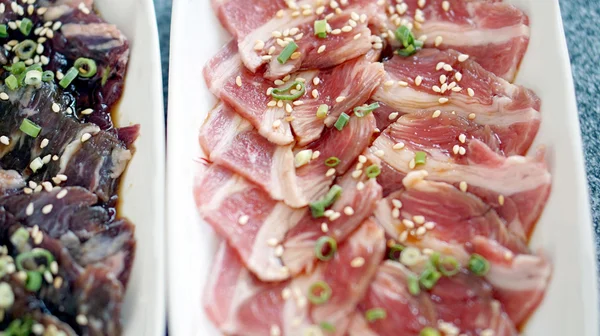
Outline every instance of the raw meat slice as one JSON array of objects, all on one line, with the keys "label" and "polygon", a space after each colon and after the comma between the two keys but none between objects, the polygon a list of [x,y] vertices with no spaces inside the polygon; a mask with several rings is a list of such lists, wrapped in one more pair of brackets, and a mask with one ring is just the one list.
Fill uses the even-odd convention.
[{"label": "raw meat slice", "polygon": [[[204,69],[205,80],[212,93],[222,100],[256,128],[260,134],[271,142],[280,145],[286,145],[294,142],[293,128],[298,146],[304,146],[318,139],[325,125],[332,126],[341,114],[365,102],[378,86],[384,75],[382,64],[372,63],[364,56],[330,69],[306,71],[297,73],[277,85],[272,81],[263,78],[262,74],[254,74],[243,67],[235,43],[229,43],[215,56],[207,64]],[[270,93],[273,88],[289,86],[296,81],[301,81],[304,86],[305,93],[295,101],[274,100]],[[329,114],[325,120],[315,117],[318,107],[324,104],[329,107]],[[355,83],[358,85],[347,85],[347,83]]]},{"label": "raw meat slice", "polygon": [[[364,293],[385,251],[385,243],[383,231],[372,221],[367,220],[360,227],[339,249],[334,258],[329,261],[319,263],[312,274],[304,274],[282,283],[264,283],[259,281],[245,268],[234,251],[223,242],[220,248],[205,293],[204,301],[207,314],[223,333],[249,336],[274,334],[283,335],[305,335],[311,331],[320,333],[324,323],[335,328],[331,335],[344,335],[356,305]],[[328,300],[321,304],[313,303],[308,294],[311,286],[318,282],[324,283],[332,290]]]},{"label": "raw meat slice", "polygon": [[410,57],[395,56],[384,63],[387,76],[383,83],[373,96],[373,100],[382,102],[402,113],[429,112],[433,116],[436,111],[454,113],[473,124],[492,130],[499,140],[500,149],[507,155],[524,154],[530,146],[539,128],[540,120],[540,100],[532,91],[510,83],[485,70],[471,59],[461,62],[459,53],[451,50],[443,51],[432,49],[425,49]]},{"label": "raw meat slice", "polygon": [[[287,205],[297,208],[305,206],[323,196],[329,188],[336,175],[325,175],[330,168],[324,164],[328,157],[336,157],[342,161],[336,166],[336,174],[344,174],[354,160],[369,144],[374,128],[374,116],[368,115],[363,118],[351,118],[347,126],[340,131],[334,128],[327,129],[319,140],[306,147],[294,149],[292,145],[278,146],[266,140],[246,121],[221,102],[214,109],[201,129],[200,142],[210,161],[223,166],[262,187],[273,199],[284,201]],[[294,164],[294,152],[306,151],[315,158],[297,169]]]},{"label": "raw meat slice", "polygon": [[[402,25],[414,27],[413,31],[416,37],[425,40],[425,46],[441,49],[453,49],[461,52],[480,64],[485,69],[509,81],[513,81],[517,73],[519,65],[527,49],[530,35],[529,20],[526,14],[514,6],[497,0],[459,0],[455,1],[429,0],[422,6],[418,6],[418,0],[407,0],[397,4],[393,1],[387,12],[389,19],[379,22],[379,28],[393,45],[399,44],[393,37],[393,30]],[[444,2],[448,3],[448,10],[444,8]]]},{"label": "raw meat slice", "polygon": [[468,261],[470,255],[466,250],[476,236],[485,236],[500,243],[514,253],[529,253],[525,240],[509,232],[496,212],[477,197],[472,194],[463,192],[449,184],[425,180],[414,176],[417,172],[411,172],[404,180],[404,189],[393,193],[379,202],[375,215],[379,224],[383,226],[389,236],[399,240],[403,245],[408,239],[411,246],[416,246],[422,249],[426,248],[452,255],[464,264]]},{"label": "raw meat slice", "polygon": [[[426,326],[444,331],[446,335],[483,335],[482,331],[490,330],[492,335],[501,336],[518,335],[517,331],[497,300],[493,300],[491,287],[479,278],[471,275],[465,270],[452,277],[442,277],[430,291],[423,290],[417,295],[412,295],[408,289],[408,277],[419,277],[401,263],[386,261],[380,267],[364,298],[359,305],[352,325],[349,329],[349,336],[377,335],[381,336],[392,335],[418,335]],[[386,318],[368,322],[364,316],[369,309],[384,309],[386,313]]]},{"label": "raw meat slice", "polygon": [[[241,257],[245,265],[263,281],[274,281],[283,280],[306,269],[312,269],[315,258],[313,250],[316,240],[327,233],[340,243],[366,218],[372,213],[376,203],[381,197],[381,189],[374,179],[365,182],[355,179],[348,173],[341,178],[338,184],[343,190],[341,196],[332,207],[330,212],[339,218],[332,220],[325,218],[313,218],[308,209],[294,209],[273,200],[259,187],[219,166],[213,165],[196,181],[195,190],[196,203],[201,214],[221,237],[225,238]],[[347,215],[343,210],[347,207],[352,207],[353,215]],[[357,190],[358,183],[362,184],[361,190]]]},{"label": "raw meat slice", "polygon": [[[290,2],[276,1],[266,4],[261,0],[239,1],[232,0],[226,1],[213,0],[212,4],[221,22],[236,38],[242,61],[251,72],[256,72],[261,66],[266,64],[265,78],[276,79],[299,70],[331,67],[365,54],[372,48],[370,39],[371,35],[367,20],[375,11],[374,0],[362,0],[354,1],[348,6],[324,6],[314,9],[312,1]],[[332,30],[325,39],[315,36],[314,21],[326,18]],[[298,47],[295,51],[296,55],[282,64],[276,58],[290,42],[296,43]],[[348,24],[352,17],[358,19]],[[364,13],[363,20],[359,18]]]},{"label": "raw meat slice", "polygon": [[426,162],[415,167],[415,154],[423,148],[415,148],[412,143],[406,143],[402,149],[394,149],[395,144],[403,140],[390,137],[390,132],[386,131],[372,143],[371,151],[382,157],[382,174],[377,178],[384,189],[384,197],[390,192],[402,188],[402,180],[407,174],[415,169],[423,171],[429,180],[442,181],[458,187],[479,197],[499,214],[504,219],[509,230],[517,235],[528,237],[531,233],[535,223],[541,213],[549,195],[551,184],[551,177],[546,167],[543,151],[539,151],[535,157],[529,158],[520,156],[502,157],[478,140],[474,139],[469,142],[465,155],[466,164],[455,162],[444,155],[440,157],[438,149],[426,150],[427,155]]}]

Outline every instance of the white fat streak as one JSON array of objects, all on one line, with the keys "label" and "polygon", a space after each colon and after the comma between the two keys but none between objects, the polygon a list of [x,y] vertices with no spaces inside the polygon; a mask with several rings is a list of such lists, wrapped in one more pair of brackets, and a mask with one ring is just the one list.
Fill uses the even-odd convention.
[{"label": "white fat streak", "polygon": [[132,157],[131,151],[123,148],[118,147],[113,150],[111,154],[111,160],[113,164],[111,171],[110,177],[114,179],[118,178],[123,173],[127,166],[127,164]]},{"label": "white fat streak", "polygon": [[545,288],[549,280],[551,269],[539,256],[521,254],[514,258],[511,266],[492,264],[488,273],[485,278],[489,281],[491,285],[498,289],[509,291],[517,291],[540,290]]},{"label": "white fat streak", "polygon": [[86,133],[92,134],[96,134],[101,130],[97,125],[88,124],[78,132],[71,142],[66,146],[63,152],[60,157],[59,174],[64,173],[69,162],[73,155],[81,148],[83,144],[81,141],[81,137]]},{"label": "white fat streak", "polygon": [[218,96],[220,92],[225,85],[225,83],[228,79],[233,77],[241,71],[242,67],[241,59],[239,53],[236,52],[235,55],[229,57],[225,59],[220,61],[218,65],[212,72],[218,76],[212,76],[210,85],[209,90],[214,94]]},{"label": "white fat streak", "polygon": [[[219,135],[218,140],[210,154],[209,159],[212,161],[214,161],[219,157],[228,149],[236,135],[244,132],[249,131],[253,128],[249,122],[242,118],[236,113],[231,113],[235,116],[229,120],[226,126],[219,129],[223,133]],[[219,118],[218,113],[211,113],[210,118]],[[207,120],[207,125],[211,124],[211,120]],[[216,109],[214,112],[218,112]]]},{"label": "white fat streak", "polygon": [[373,215],[375,219],[384,229],[390,237],[398,237],[400,233],[398,229],[399,219],[393,218],[392,213],[392,208],[389,203],[387,199],[381,199],[377,204],[376,208]]},{"label": "white fat streak", "polygon": [[52,6],[48,7],[47,11],[44,14],[44,21],[48,22],[49,21],[55,21],[61,17],[65,16],[69,14],[74,10],[71,6],[66,5],[62,4],[64,5]]},{"label": "white fat streak", "polygon": [[243,191],[252,187],[241,177],[236,175],[232,175],[231,178],[218,188],[217,192],[213,194],[213,196],[208,203],[201,204],[198,208],[199,212],[210,216],[210,212],[218,209],[223,201],[230,195]]},{"label": "white fat streak", "polygon": [[[285,121],[284,120],[286,113],[284,108],[274,107],[266,107],[266,110],[263,114],[258,130],[261,135],[269,140],[269,141],[278,145],[286,145],[292,143],[294,139],[289,122]],[[273,127],[273,123],[277,120],[281,121],[280,126],[275,129]]]},{"label": "white fat streak", "polygon": [[[464,180],[470,186],[479,187],[499,193],[507,197],[538,188],[540,186],[549,184],[551,180],[550,174],[530,159],[525,159],[532,164],[523,165],[517,169],[511,169],[515,159],[509,160],[505,164],[498,168],[479,165],[462,165],[449,162],[447,156],[434,157],[430,157],[422,168],[428,171],[428,178],[434,180],[440,180],[450,183],[459,183]],[[380,136],[374,141],[371,151],[384,150],[383,160],[395,169],[406,174],[412,170],[407,166],[415,154],[413,150],[405,149],[398,151],[393,149],[394,142],[388,136]],[[488,177],[495,176],[494,180]]]},{"label": "white fat streak", "polygon": [[519,37],[529,38],[530,34],[530,29],[527,25],[521,24],[493,29],[482,29],[478,28],[465,30],[465,27],[446,22],[433,20],[429,20],[424,23],[419,31],[419,35],[425,35],[435,37],[440,35],[443,39],[443,44],[451,46],[478,46],[492,44],[504,44],[509,42],[513,39]]},{"label": "white fat streak", "polygon": [[277,146],[273,155],[273,159],[271,169],[271,185],[272,187],[270,192],[274,198],[282,200],[288,205],[295,208],[299,208],[307,205],[308,201],[298,184],[296,173],[296,169],[294,165],[294,155],[292,151],[293,145],[294,144],[286,146]]}]

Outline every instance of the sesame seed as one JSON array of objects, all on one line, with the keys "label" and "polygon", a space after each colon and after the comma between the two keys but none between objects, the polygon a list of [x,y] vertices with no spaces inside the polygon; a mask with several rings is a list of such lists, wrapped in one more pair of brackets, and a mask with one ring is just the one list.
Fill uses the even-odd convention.
[{"label": "sesame seed", "polygon": [[270,55],[265,55],[261,56],[261,59],[267,61],[271,60],[272,58],[272,56]]},{"label": "sesame seed", "polygon": [[347,205],[344,209],[344,213],[349,216],[353,215],[354,213],[354,209],[352,207],[348,206]]},{"label": "sesame seed", "polygon": [[359,33],[355,35],[353,39],[355,40],[359,39],[362,35],[363,34]]},{"label": "sesame seed", "polygon": [[486,329],[482,331],[481,330],[480,336],[494,336],[495,334],[495,332],[491,329]]},{"label": "sesame seed", "polygon": [[326,47],[325,45],[322,45],[318,48],[317,53],[321,53],[325,51]]},{"label": "sesame seed", "polygon": [[438,71],[442,69],[445,64],[444,62],[441,62],[437,63],[436,67],[436,71]]},{"label": "sesame seed", "polygon": [[247,215],[244,215],[240,216],[238,220],[238,224],[243,226],[243,225],[247,224],[249,220],[249,216]]},{"label": "sesame seed", "polygon": [[414,81],[416,86],[420,86],[422,82],[422,78],[420,75],[416,77]]},{"label": "sesame seed", "polygon": [[456,72],[454,76],[456,80],[456,81],[460,82],[461,81],[463,76],[462,77],[462,73],[458,72]]},{"label": "sesame seed", "polygon": [[50,192],[54,188],[50,182],[46,181],[42,182],[41,184],[46,191]]},{"label": "sesame seed", "polygon": [[384,85],[384,86],[389,87],[390,87],[394,85],[394,81],[393,80],[389,80],[385,82]]},{"label": "sesame seed", "polygon": [[52,106],[52,108],[53,112],[58,113],[60,111],[60,107],[57,103],[53,103]]},{"label": "sesame seed", "polygon": [[427,231],[428,230],[424,227],[420,227],[416,229],[416,234],[417,236],[421,236],[425,234]]},{"label": "sesame seed", "polygon": [[47,205],[42,208],[42,213],[44,214],[48,214],[52,211],[53,207],[52,203]]},{"label": "sesame seed", "polygon": [[2,135],[4,136],[0,136],[0,143],[2,143],[4,145],[8,146],[10,143],[10,139],[6,136]]},{"label": "sesame seed", "polygon": [[26,214],[27,216],[31,216],[32,215],[34,211],[34,207],[33,203],[30,202],[26,208]]},{"label": "sesame seed", "polygon": [[389,120],[395,120],[398,116],[399,113],[397,112],[392,112],[388,117]]},{"label": "sesame seed", "polygon": [[464,54],[460,54],[458,57],[458,61],[461,62],[462,62],[466,61],[469,57],[469,55]]},{"label": "sesame seed", "polygon": [[400,142],[395,144],[394,144],[392,148],[395,150],[400,150],[404,148],[405,146],[406,145],[402,142]]},{"label": "sesame seed", "polygon": [[8,94],[4,92],[0,92],[0,99],[5,101],[9,99],[9,98]]},{"label": "sesame seed", "polygon": [[425,6],[426,2],[426,0],[418,0],[417,5],[418,3],[419,8],[423,8]]},{"label": "sesame seed", "polygon": [[415,223],[412,221],[407,219],[403,219],[402,222],[403,225],[408,229],[413,229],[415,227]]},{"label": "sesame seed", "polygon": [[437,110],[432,114],[432,118],[438,118],[441,114],[441,110]]},{"label": "sesame seed", "polygon": [[446,83],[447,79],[447,76],[443,74],[441,76],[440,74],[439,80],[441,84],[442,84]]},{"label": "sesame seed", "polygon": [[401,242],[405,242],[407,239],[408,235],[408,231],[404,231],[399,235],[398,240]]},{"label": "sesame seed", "polygon": [[81,141],[82,143],[87,141],[91,138],[91,134],[89,133],[84,133],[81,138]]},{"label": "sesame seed", "polygon": [[447,71],[452,71],[453,69],[453,67],[449,64],[445,64],[443,67],[444,70]]},{"label": "sesame seed", "polygon": [[58,155],[54,155],[52,158],[53,161],[58,161],[59,160],[59,156]]},{"label": "sesame seed", "polygon": [[396,199],[392,199],[392,205],[396,208],[402,208],[402,202],[400,200]]},{"label": "sesame seed", "polygon": [[90,108],[89,108],[82,110],[80,113],[83,115],[88,115],[92,114],[94,110]]},{"label": "sesame seed", "polygon": [[476,117],[475,113],[470,113],[468,116],[469,119],[472,120],[476,118]]},{"label": "sesame seed", "polygon": [[362,267],[365,263],[365,259],[361,257],[355,257],[351,262],[351,267],[356,268]]},{"label": "sesame seed", "polygon": [[287,113],[292,113],[293,110],[292,105],[290,105],[289,103],[285,105],[285,109]]},{"label": "sesame seed", "polygon": [[444,97],[440,98],[438,99],[440,100],[438,100],[440,104],[444,104],[448,102],[449,100],[448,98]]},{"label": "sesame seed", "polygon": [[461,191],[466,192],[468,188],[467,182],[463,181],[461,181],[459,185],[459,187]]},{"label": "sesame seed", "polygon": [[347,98],[344,96],[340,96],[336,98],[336,102],[340,103],[342,102]]},{"label": "sesame seed", "polygon": [[327,223],[322,223],[321,226],[321,231],[325,233],[327,233],[329,230]]},{"label": "sesame seed", "polygon": [[34,189],[34,193],[38,193],[41,192],[43,187],[40,185],[39,185]]},{"label": "sesame seed", "polygon": [[461,143],[465,143],[466,139],[466,135],[464,134],[460,134],[458,138]]},{"label": "sesame seed", "polygon": [[240,76],[237,76],[236,79],[236,85],[239,87],[243,86],[242,85],[242,80]]},{"label": "sesame seed", "polygon": [[459,153],[460,155],[464,155],[466,154],[466,150],[465,148],[461,146],[459,149]]},{"label": "sesame seed", "polygon": [[450,8],[450,4],[448,0],[447,2],[446,0],[442,2],[442,9],[447,12],[448,12]]},{"label": "sesame seed", "polygon": [[46,147],[49,143],[49,140],[46,138],[45,138],[41,141],[40,145],[40,149],[41,147],[42,149]]},{"label": "sesame seed", "polygon": [[407,87],[408,85],[409,84],[405,81],[398,81],[398,85],[402,87]]},{"label": "sesame seed", "polygon": [[33,191],[31,188],[25,187],[23,190],[25,194],[31,194]]},{"label": "sesame seed", "polygon": [[36,335],[41,335],[43,334],[45,329],[44,325],[37,323],[35,323],[32,327],[32,333],[34,333]]},{"label": "sesame seed", "polygon": [[341,29],[335,29],[331,31],[332,36],[333,35],[337,35],[341,34],[342,30],[341,32]]},{"label": "sesame seed", "polygon": [[421,215],[415,215],[417,216],[413,216],[413,220],[416,224],[421,225],[425,223],[425,217]]},{"label": "sesame seed", "polygon": [[82,314],[80,314],[76,316],[76,322],[80,325],[86,325],[88,324],[88,320],[86,316]]},{"label": "sesame seed", "polygon": [[268,107],[275,107],[277,104],[277,102],[273,100],[268,103],[267,104]]},{"label": "sesame seed", "polygon": [[58,272],[58,263],[55,261],[53,261],[50,265],[50,270],[53,274],[57,274]]},{"label": "sesame seed", "polygon": [[432,85],[432,90],[437,93],[440,93],[441,92],[441,88],[439,86],[435,85],[433,87]]},{"label": "sesame seed", "polygon": [[473,89],[472,88],[468,88],[467,91],[468,95],[471,97],[473,97],[475,94]]},{"label": "sesame seed", "polygon": [[358,182],[356,188],[359,191],[363,190],[365,186],[363,182]]},{"label": "sesame seed", "polygon": [[354,179],[358,179],[362,174],[362,170],[358,169],[358,170],[353,171],[351,175]]},{"label": "sesame seed", "polygon": [[280,127],[281,125],[281,120],[277,119],[279,120],[275,120],[272,125],[273,128],[275,129]]},{"label": "sesame seed", "polygon": [[382,157],[386,154],[385,153],[384,151],[380,149],[380,150],[375,151],[374,154],[375,155],[381,158]]},{"label": "sesame seed", "polygon": [[295,60],[299,58],[300,58],[301,54],[301,52],[294,52],[290,57],[291,60]]},{"label": "sesame seed", "polygon": [[500,206],[504,205],[504,203],[505,199],[503,195],[499,195],[498,197],[498,201],[499,205],[502,205]]},{"label": "sesame seed", "polygon": [[315,86],[318,85],[319,85],[320,81],[320,78],[318,77],[313,78],[313,81],[312,81]]},{"label": "sesame seed", "polygon": [[328,169],[325,175],[328,177],[335,175],[336,171],[335,168],[331,168],[329,169]]},{"label": "sesame seed", "polygon": [[341,217],[341,214],[338,212],[334,212],[330,217],[329,215],[329,220],[332,221],[334,221]]},{"label": "sesame seed", "polygon": [[315,97],[315,99],[319,97],[319,95],[318,90],[314,89],[313,89],[311,93],[313,97],[314,99]]},{"label": "sesame seed", "polygon": [[414,169],[416,165],[414,158],[409,162],[409,167],[410,169]]},{"label": "sesame seed", "polygon": [[442,36],[437,36],[434,41],[434,45],[437,47],[440,46],[443,41],[443,40]]},{"label": "sesame seed", "polygon": [[460,147],[459,145],[454,145],[453,148],[453,152],[454,154],[458,154]]},{"label": "sesame seed", "polygon": [[424,227],[428,230],[430,230],[434,229],[436,224],[433,222],[427,222],[422,226]]}]

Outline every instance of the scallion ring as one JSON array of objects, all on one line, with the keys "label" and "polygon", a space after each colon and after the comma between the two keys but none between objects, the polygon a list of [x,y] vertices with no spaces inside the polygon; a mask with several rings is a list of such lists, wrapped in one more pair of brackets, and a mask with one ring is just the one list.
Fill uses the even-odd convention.
[{"label": "scallion ring", "polygon": [[16,45],[13,49],[13,50],[18,58],[22,60],[26,60],[31,59],[34,55],[36,51],[37,45],[37,43],[33,41],[28,39],[21,42]]},{"label": "scallion ring", "polygon": [[329,299],[331,297],[332,291],[331,287],[327,283],[323,281],[318,281],[310,286],[307,298],[313,304],[318,305],[326,303]]},{"label": "scallion ring", "polygon": [[53,81],[55,76],[53,71],[48,70],[46,71],[44,71],[42,75],[42,81],[45,82],[49,82]]},{"label": "scallion ring", "polygon": [[377,320],[384,319],[388,316],[385,310],[381,308],[373,308],[366,311],[365,316],[366,320],[370,323],[372,323],[376,321]]},{"label": "scallion ring", "polygon": [[341,113],[334,125],[334,126],[338,131],[342,131],[343,128],[348,124],[350,117],[345,113]]},{"label": "scallion ring", "polygon": [[10,74],[5,80],[5,84],[10,90],[14,90],[18,89],[19,85],[18,79],[14,75]]},{"label": "scallion ring", "polygon": [[59,85],[63,88],[67,88],[77,76],[78,76],[79,72],[76,68],[72,67],[71,67],[60,81],[59,80]]},{"label": "scallion ring", "polygon": [[39,134],[40,133],[42,128],[29,119],[25,118],[22,122],[19,129],[26,134],[34,138],[36,138]]},{"label": "scallion ring", "polygon": [[410,267],[416,265],[421,259],[421,253],[419,249],[414,247],[406,247],[401,253],[400,258],[400,262],[405,265]]},{"label": "scallion ring", "polygon": [[411,295],[415,296],[419,295],[421,291],[419,282],[418,278],[414,275],[410,274],[407,279],[408,290]]},{"label": "scallion ring", "polygon": [[89,78],[94,76],[97,72],[97,67],[96,63],[93,59],[85,58],[82,57],[77,59],[74,63],[74,67],[78,70],[80,76],[85,78]]},{"label": "scallion ring", "polygon": [[488,261],[482,256],[478,254],[472,254],[470,258],[468,266],[470,271],[474,274],[480,276],[485,276],[488,272],[490,268],[490,265]]},{"label": "scallion ring", "polygon": [[[278,100],[295,100],[299,98],[304,95],[305,91],[305,84],[299,81],[295,81],[287,86],[283,88],[276,88],[272,90],[272,97]],[[298,87],[296,86],[300,85],[300,89],[293,94],[289,93],[292,89]]]},{"label": "scallion ring", "polygon": [[34,271],[26,271],[27,276],[25,284],[26,289],[32,292],[36,292],[41,288],[42,284],[42,275],[40,272]]},{"label": "scallion ring", "polygon": [[[39,271],[43,271],[48,266],[55,260],[53,255],[47,250],[42,248],[35,248],[30,251],[21,253],[16,257],[15,262],[18,270],[26,270],[23,263],[28,260],[36,263],[37,268],[33,270]],[[40,258],[45,258],[45,265],[37,266],[36,259]]]},{"label": "scallion ring", "polygon": [[425,327],[420,331],[419,336],[441,336],[441,334],[438,330],[431,327]]},{"label": "scallion ring", "polygon": [[431,267],[427,267],[421,274],[419,278],[419,281],[422,286],[427,289],[432,289],[441,277],[441,273],[436,270],[435,268]]},{"label": "scallion ring", "polygon": [[42,83],[42,72],[41,72],[37,70],[31,70],[26,73],[24,81],[25,84],[34,86]]},{"label": "scallion ring", "polygon": [[369,114],[375,110],[376,109],[380,107],[380,103],[376,102],[366,106],[358,106],[353,109],[355,115],[360,118],[365,116]]},{"label": "scallion ring", "polygon": [[459,273],[460,269],[460,265],[456,258],[455,258],[451,256],[446,256],[441,258],[440,259],[437,266],[437,267],[441,273],[445,276],[450,277],[455,275]]},{"label": "scallion ring", "polygon": [[[319,260],[323,261],[327,261],[332,259],[337,251],[337,242],[332,238],[328,236],[321,236],[317,241],[314,250],[316,256]],[[324,252],[325,249],[325,254]]]},{"label": "scallion ring", "polygon": [[399,244],[394,244],[394,245],[390,247],[390,250],[388,255],[389,259],[397,261],[400,259],[401,252],[403,251],[405,247],[403,245]]},{"label": "scallion ring", "polygon": [[16,247],[19,251],[23,250],[25,246],[29,240],[30,235],[28,230],[22,227],[19,227],[10,237],[10,241],[12,245]]},{"label": "scallion ring", "polygon": [[374,164],[366,168],[365,173],[368,178],[375,178],[380,175],[381,171],[380,167],[378,165]]},{"label": "scallion ring", "polygon": [[333,185],[325,196],[319,200],[314,202],[310,203],[309,207],[310,207],[313,218],[319,218],[324,216],[325,209],[332,205],[340,196],[342,192],[342,188],[337,185]]},{"label": "scallion ring", "polygon": [[426,164],[426,161],[427,155],[425,152],[421,151],[417,151],[416,153],[415,151],[415,165],[422,165]]},{"label": "scallion ring", "polygon": [[28,36],[30,33],[33,27],[33,22],[28,18],[23,18],[21,21],[19,28],[19,29],[23,35]]},{"label": "scallion ring", "polygon": [[325,160],[325,165],[329,167],[336,167],[341,161],[340,159],[334,156],[335,157],[329,157],[329,158]]},{"label": "scallion ring", "polygon": [[320,327],[323,331],[332,333],[336,331],[336,329],[334,325],[328,322],[321,322],[319,325]]},{"label": "scallion ring", "polygon": [[290,58],[294,52],[298,49],[298,45],[294,42],[290,41],[282,51],[277,58],[278,62],[281,64],[285,64]]}]

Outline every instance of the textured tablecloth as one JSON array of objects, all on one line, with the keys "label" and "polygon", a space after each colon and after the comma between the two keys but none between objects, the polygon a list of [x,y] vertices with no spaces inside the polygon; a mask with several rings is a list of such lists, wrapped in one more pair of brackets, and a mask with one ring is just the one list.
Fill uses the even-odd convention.
[{"label": "textured tablecloth", "polygon": [[[600,262],[600,245],[598,220],[600,216],[600,0],[560,0],[562,15],[565,25],[566,34],[573,71],[586,160],[586,165],[594,227],[596,235],[595,239],[598,259]],[[154,0],[160,37],[165,103],[167,105],[169,45],[171,9],[171,0]],[[535,0],[551,2],[555,0]],[[198,1],[209,1],[207,0],[194,0]]]}]

